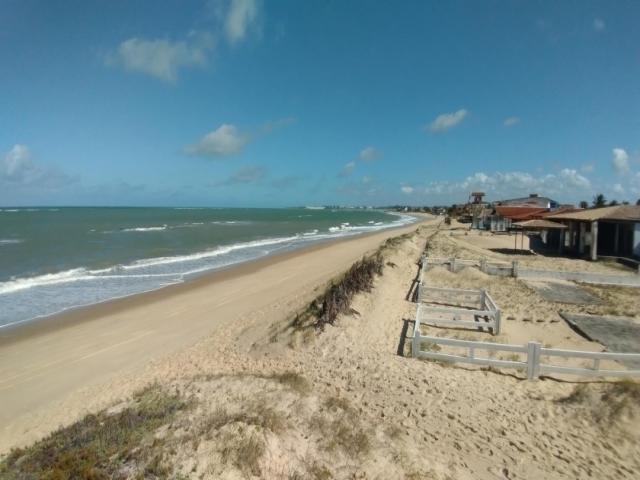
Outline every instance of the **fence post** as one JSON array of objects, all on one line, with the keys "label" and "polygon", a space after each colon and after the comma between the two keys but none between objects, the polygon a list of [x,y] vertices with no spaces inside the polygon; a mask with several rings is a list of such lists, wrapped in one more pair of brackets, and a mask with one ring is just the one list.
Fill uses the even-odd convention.
[{"label": "fence post", "polygon": [[420,312],[420,308],[418,308],[414,328],[414,333],[412,341],[412,347],[411,356],[415,358],[419,358],[420,344],[420,317],[419,319]]},{"label": "fence post", "polygon": [[494,315],[494,335],[498,335],[500,334],[501,326],[501,313],[500,309],[497,309]]},{"label": "fence post", "polygon": [[531,380],[539,378],[540,366],[540,354],[541,344],[537,342],[529,342],[527,345],[527,379]]},{"label": "fence post", "polygon": [[450,260],[450,271],[453,273],[455,273],[455,257],[451,257]]},{"label": "fence post", "polygon": [[482,258],[480,261],[480,268],[481,272],[486,273],[487,269],[487,262],[486,258]]},{"label": "fence post", "polygon": [[486,294],[487,294],[485,289],[481,289],[480,300],[480,309],[485,310],[487,310],[486,299]]},{"label": "fence post", "polygon": [[512,263],[512,276],[516,278],[518,277],[518,262],[519,261],[515,260]]}]

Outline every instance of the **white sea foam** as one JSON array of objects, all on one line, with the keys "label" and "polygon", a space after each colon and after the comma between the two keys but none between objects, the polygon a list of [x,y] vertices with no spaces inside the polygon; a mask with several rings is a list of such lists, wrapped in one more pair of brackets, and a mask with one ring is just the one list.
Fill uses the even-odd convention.
[{"label": "white sea foam", "polygon": [[122,232],[145,232],[162,231],[167,229],[168,225],[164,224],[166,225],[159,226],[143,227],[125,228],[120,230]]},{"label": "white sea foam", "polygon": [[[396,219],[389,223],[376,222],[372,224],[354,225],[346,222],[323,231],[312,229],[293,235],[263,239],[220,246],[191,254],[143,259],[124,265],[117,265],[101,269],[78,268],[26,278],[16,278],[0,283],[0,305],[4,305],[5,315],[0,315],[0,325],[51,314],[71,308],[157,289],[172,284],[178,283],[196,274],[259,258],[280,250],[293,248],[314,242],[380,230],[413,222],[414,217],[398,214]],[[137,227],[129,231],[160,231],[169,227],[165,225]],[[20,239],[0,239],[0,245],[12,243]]]},{"label": "white sea foam", "polygon": [[56,273],[41,275],[33,277],[21,278],[4,282],[0,282],[0,294],[5,294],[38,286],[46,285],[50,285],[67,282],[71,280],[76,281],[80,279],[87,279],[91,278],[86,269],[82,268],[76,268]]},{"label": "white sea foam", "polygon": [[291,236],[289,237],[273,238],[239,243],[218,247],[214,249],[187,255],[183,255],[166,257],[159,257],[148,259],[139,260],[129,265],[120,267],[126,270],[133,270],[153,266],[179,263],[196,260],[200,260],[213,257],[218,257],[239,250],[258,247],[265,247],[293,242],[301,237],[297,236]]},{"label": "white sea foam", "polygon": [[176,277],[176,273],[134,274],[118,275],[114,274],[121,270],[122,266],[117,266],[99,270],[91,270],[84,268],[76,268],[52,274],[46,274],[32,277],[20,278],[4,282],[0,282],[0,295],[7,294],[35,287],[40,287],[82,281],[110,280],[117,279],[149,278],[158,277]]},{"label": "white sea foam", "polygon": [[9,245],[23,243],[23,240],[21,239],[0,239],[0,246],[7,245]]}]

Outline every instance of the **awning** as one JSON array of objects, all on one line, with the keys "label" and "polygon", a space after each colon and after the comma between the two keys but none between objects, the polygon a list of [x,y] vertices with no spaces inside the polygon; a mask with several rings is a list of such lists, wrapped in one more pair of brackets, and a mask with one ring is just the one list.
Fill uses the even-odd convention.
[{"label": "awning", "polygon": [[539,230],[560,229],[564,229],[568,228],[567,226],[559,223],[546,220],[537,219],[520,222],[512,224],[526,230]]}]

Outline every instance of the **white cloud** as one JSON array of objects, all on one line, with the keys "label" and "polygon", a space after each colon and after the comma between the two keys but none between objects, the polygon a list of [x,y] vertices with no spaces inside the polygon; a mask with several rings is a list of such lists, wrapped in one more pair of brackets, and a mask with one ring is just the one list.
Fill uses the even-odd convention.
[{"label": "white cloud", "polygon": [[198,142],[185,148],[185,153],[197,156],[220,157],[229,156],[240,153],[250,140],[250,136],[241,132],[233,125],[227,124],[223,124],[215,130],[207,134]]},{"label": "white cloud", "polygon": [[41,166],[34,162],[30,149],[27,145],[15,144],[10,151],[5,154],[0,164],[0,184],[6,188],[13,187],[31,187],[49,189],[55,189],[76,182],[76,178],[68,176],[63,172],[55,168]]},{"label": "white cloud", "polygon": [[527,172],[497,172],[491,175],[481,172],[477,172],[461,181],[457,182],[444,181],[428,183],[422,193],[429,195],[447,196],[454,201],[458,198],[466,198],[471,191],[478,190],[492,195],[495,199],[526,196],[530,193],[538,193],[542,195],[561,196],[572,193],[584,195],[591,194],[592,186],[590,180],[573,169],[566,168],[561,170],[556,174],[547,174],[539,176],[535,176]]},{"label": "white cloud", "polygon": [[259,1],[255,0],[231,0],[224,21],[224,29],[226,37],[230,44],[234,44],[244,39],[248,33],[251,27],[255,26],[258,20],[260,11]]},{"label": "white cloud", "polygon": [[625,189],[624,188],[621,184],[617,183],[615,184],[614,184],[612,189],[614,193],[619,194],[623,194],[625,193]]},{"label": "white cloud", "polygon": [[591,183],[589,179],[582,175],[578,173],[575,169],[570,169],[566,168],[561,170],[559,175],[559,179],[567,185],[571,187],[575,187],[579,189],[588,189],[591,187]]},{"label": "white cloud", "polygon": [[352,174],[356,167],[356,163],[353,161],[346,163],[342,169],[337,176],[344,177],[348,176]]},{"label": "white cloud", "polygon": [[122,42],[116,51],[107,55],[105,63],[110,66],[117,66],[129,71],[146,74],[170,83],[177,82],[179,69],[190,67],[201,67],[207,64],[209,52],[213,49],[214,44],[211,35],[203,33],[192,33],[187,40],[175,41],[164,39],[157,39],[151,40],[136,38],[131,38]]},{"label": "white cloud", "polygon": [[627,153],[624,149],[620,148],[614,148],[612,151],[613,155],[612,162],[613,169],[619,174],[623,174],[628,173],[630,169],[629,162],[629,157]]},{"label": "white cloud", "polygon": [[406,185],[405,185],[401,187],[402,194],[403,193],[409,195],[413,193],[414,192],[414,188],[410,186]]},{"label": "white cloud", "polygon": [[24,145],[15,144],[10,151],[5,154],[3,161],[1,174],[3,178],[8,181],[23,182],[34,173],[36,169],[31,157],[31,153],[28,147]]},{"label": "white cloud", "polygon": [[362,150],[359,154],[359,160],[366,162],[372,162],[382,157],[382,152],[378,150],[372,146],[368,146]]},{"label": "white cloud", "polygon": [[505,125],[503,126],[509,127],[513,126],[519,123],[521,118],[513,116],[505,119],[503,123]]},{"label": "white cloud", "polygon": [[441,114],[426,127],[428,130],[434,133],[446,131],[458,125],[467,117],[468,113],[467,109],[461,109],[455,112]]},{"label": "white cloud", "polygon": [[606,27],[605,21],[600,18],[595,18],[593,22],[593,27],[595,31],[600,32],[604,31]]}]

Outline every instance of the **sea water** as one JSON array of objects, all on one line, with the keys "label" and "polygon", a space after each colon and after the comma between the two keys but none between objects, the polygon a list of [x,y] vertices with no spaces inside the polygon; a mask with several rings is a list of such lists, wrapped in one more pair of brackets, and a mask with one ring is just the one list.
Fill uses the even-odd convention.
[{"label": "sea water", "polygon": [[74,308],[161,288],[207,272],[330,239],[359,234],[411,223],[414,218],[374,210],[314,208],[260,209],[174,208],[62,208],[0,208],[0,329]]}]

